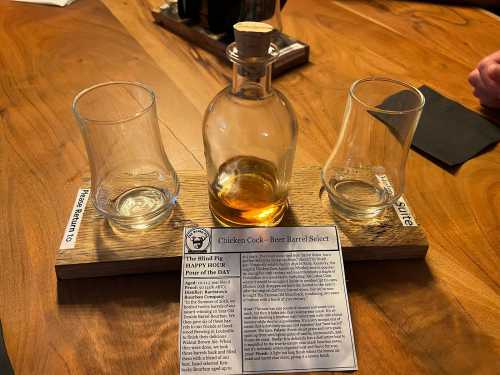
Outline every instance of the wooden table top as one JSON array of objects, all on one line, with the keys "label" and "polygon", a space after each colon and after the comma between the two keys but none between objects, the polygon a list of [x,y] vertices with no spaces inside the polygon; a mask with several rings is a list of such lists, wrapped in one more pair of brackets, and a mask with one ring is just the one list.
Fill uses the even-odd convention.
[{"label": "wooden table top", "polygon": [[[110,80],[139,80],[153,87],[158,95],[158,107],[164,144],[175,169],[204,169],[201,117],[209,101],[229,81],[230,69],[215,58],[153,24],[147,0],[80,0],[65,8],[0,1],[0,315],[8,352],[17,374],[174,374],[178,372],[179,273],[159,274],[57,282],[54,271],[55,256],[77,188],[88,171],[84,146],[71,111],[71,100],[78,91],[95,83]],[[500,226],[500,145],[467,162],[453,175],[412,151],[408,163],[406,196],[428,236],[430,247],[426,260],[350,263],[346,269],[360,374],[492,374],[498,371],[500,324],[499,272]],[[500,48],[500,18],[479,9],[441,6],[413,2],[289,0],[284,12],[284,31],[311,44],[311,63],[276,80],[275,85],[287,95],[297,111],[300,130],[295,166],[323,165],[336,139],[349,85],[358,78],[370,75],[392,76],[419,85],[426,84],[475,111],[480,109],[467,82],[467,75],[482,57]],[[499,112],[488,113],[499,120]]]}]

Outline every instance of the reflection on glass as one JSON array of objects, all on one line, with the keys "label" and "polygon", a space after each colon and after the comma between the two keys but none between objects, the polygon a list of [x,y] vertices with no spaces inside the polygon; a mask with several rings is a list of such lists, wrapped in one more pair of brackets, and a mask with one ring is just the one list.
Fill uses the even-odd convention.
[{"label": "reflection on glass", "polygon": [[323,184],[337,213],[346,218],[360,220],[376,217],[388,206],[393,204],[403,193],[405,181],[405,167],[410,145],[424,104],[424,98],[420,91],[407,83],[385,78],[367,78],[355,82],[350,89],[339,138],[321,174]]},{"label": "reflection on glass", "polygon": [[83,91],[76,96],[73,103],[73,110],[85,142],[91,170],[92,190],[92,199],[96,210],[112,223],[124,228],[133,229],[147,229],[167,218],[171,213],[179,191],[179,184],[176,174],[169,161],[162,146],[157,117],[154,91],[142,84],[130,82],[110,82],[93,86]]}]

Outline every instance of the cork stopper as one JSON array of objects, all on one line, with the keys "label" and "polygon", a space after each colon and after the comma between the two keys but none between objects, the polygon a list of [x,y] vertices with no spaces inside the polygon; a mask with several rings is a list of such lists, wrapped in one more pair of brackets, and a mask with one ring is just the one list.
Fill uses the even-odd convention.
[{"label": "cork stopper", "polygon": [[237,23],[233,26],[234,30],[236,44],[238,51],[238,55],[243,58],[256,57],[262,57],[267,56],[273,31],[273,27],[271,25],[261,22],[246,21]]}]

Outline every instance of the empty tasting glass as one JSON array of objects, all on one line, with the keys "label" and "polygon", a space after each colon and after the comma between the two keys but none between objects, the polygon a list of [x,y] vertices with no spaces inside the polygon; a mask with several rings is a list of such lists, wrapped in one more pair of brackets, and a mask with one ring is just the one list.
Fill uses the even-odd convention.
[{"label": "empty tasting glass", "polygon": [[333,150],[321,173],[322,182],[329,195],[333,207],[340,216],[350,219],[361,220],[373,218],[380,214],[386,207],[391,205],[403,194],[405,182],[405,166],[411,142],[424,105],[424,97],[418,89],[406,83],[386,78],[366,78],[354,82],[350,89],[339,137]]},{"label": "empty tasting glass", "polygon": [[73,110],[84,138],[91,170],[92,190],[91,196],[96,210],[114,224],[127,229],[147,229],[167,218],[171,213],[179,191],[178,179],[163,149],[157,118],[154,92],[144,84],[131,82],[109,82],[93,86],[79,93],[73,101]]}]

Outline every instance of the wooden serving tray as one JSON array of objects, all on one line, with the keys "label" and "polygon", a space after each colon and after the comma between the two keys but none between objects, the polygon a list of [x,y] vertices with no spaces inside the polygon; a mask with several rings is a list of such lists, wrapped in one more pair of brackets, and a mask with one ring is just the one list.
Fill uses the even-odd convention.
[{"label": "wooden serving tray", "polygon": [[[228,45],[233,41],[233,37],[226,33],[216,34],[210,32],[205,28],[188,18],[184,19],[179,17],[176,3],[170,3],[151,11],[155,22],[166,29],[201,48],[228,62],[225,51]],[[272,72],[272,76],[276,77],[284,73],[289,70],[306,63],[309,61],[309,53],[310,47],[305,43],[295,39],[285,34],[281,33],[277,43],[280,50],[280,54],[277,60],[273,63]]]},{"label": "wooden serving tray", "polygon": [[[105,219],[97,214],[90,200],[87,203],[74,249],[58,250],[55,267],[57,278],[64,279],[105,276],[122,274],[158,272],[180,269],[182,252],[182,232],[184,226],[201,226],[206,227],[219,226],[209,211],[206,175],[201,171],[182,171],[178,173],[181,185],[179,200],[171,219],[146,232],[117,231],[108,225]],[[321,190],[320,167],[310,167],[295,170],[290,189],[290,206],[280,226],[293,226],[338,225],[344,260],[349,261],[418,258],[425,257],[428,247],[426,236],[420,226],[403,226],[394,209],[389,207],[375,223],[363,224],[346,221],[336,216],[330,205],[327,193]]]}]

